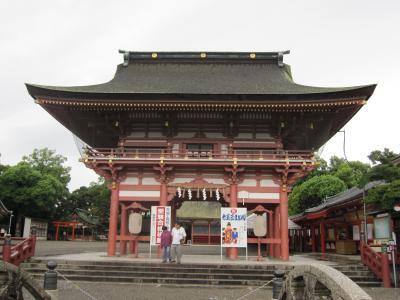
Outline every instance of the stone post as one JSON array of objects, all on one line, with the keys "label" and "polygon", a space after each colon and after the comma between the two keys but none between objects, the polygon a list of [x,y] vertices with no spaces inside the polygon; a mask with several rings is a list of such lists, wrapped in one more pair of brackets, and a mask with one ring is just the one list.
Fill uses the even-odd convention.
[{"label": "stone post", "polygon": [[57,263],[54,261],[49,261],[48,260],[47,265],[48,270],[45,272],[44,277],[44,289],[47,290],[57,290],[57,273],[55,270],[56,266],[57,268]]},{"label": "stone post", "polygon": [[273,300],[277,300],[282,289],[284,282],[285,271],[283,270],[279,270],[279,269],[274,271],[273,286],[272,294],[272,298]]},{"label": "stone post", "polygon": [[301,300],[305,298],[305,282],[302,276],[297,278],[293,278],[290,283],[290,291],[293,300]]}]

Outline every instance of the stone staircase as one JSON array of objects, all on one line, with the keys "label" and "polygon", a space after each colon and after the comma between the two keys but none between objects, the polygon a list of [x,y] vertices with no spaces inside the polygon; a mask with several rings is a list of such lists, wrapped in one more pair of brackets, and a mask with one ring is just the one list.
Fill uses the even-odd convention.
[{"label": "stone staircase", "polygon": [[[204,285],[219,286],[261,286],[273,278],[274,266],[257,266],[231,265],[183,264],[179,265],[175,264],[148,263],[142,262],[105,262],[83,261],[74,261],[62,262],[60,261],[56,270],[67,278],[72,281],[110,282],[129,283],[149,283],[167,285],[192,286]],[[33,260],[22,265],[23,268],[37,279],[42,280],[46,269],[45,261],[41,261]]]},{"label": "stone staircase", "polygon": [[382,282],[376,277],[374,273],[369,270],[368,267],[361,264],[353,264],[343,265],[339,264],[341,265],[333,266],[333,267],[347,276],[360,286],[363,287],[380,287],[382,286]]},{"label": "stone staircase", "polygon": [[[250,286],[260,286],[273,279],[273,271],[277,268],[281,269],[285,267],[281,265],[247,265],[191,264],[169,264],[138,262],[123,262],[77,261],[58,261],[58,266],[56,270],[63,275],[69,280],[74,281],[107,282],[130,283],[147,283],[167,285],[192,286],[223,286],[227,287]],[[378,287],[382,285],[371,272],[363,265],[353,264],[355,265],[339,265],[334,267],[349,277],[355,282],[362,287]],[[43,280],[43,277],[46,270],[46,260],[32,260],[22,264],[22,268],[39,280]],[[289,270],[291,266],[285,266]],[[266,288],[271,288],[271,284]]]}]

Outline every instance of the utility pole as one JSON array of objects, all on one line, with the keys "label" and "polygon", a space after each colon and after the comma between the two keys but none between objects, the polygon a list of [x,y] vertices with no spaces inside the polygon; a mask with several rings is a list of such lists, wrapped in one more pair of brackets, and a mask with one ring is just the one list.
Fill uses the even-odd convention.
[{"label": "utility pole", "polygon": [[363,202],[364,218],[364,239],[367,246],[368,243],[368,231],[367,220],[366,211],[365,194],[365,184],[363,187],[363,197],[362,195]]},{"label": "utility pole", "polygon": [[13,211],[10,211],[10,216],[9,223],[8,234],[10,234],[11,228],[11,224],[13,216]]}]

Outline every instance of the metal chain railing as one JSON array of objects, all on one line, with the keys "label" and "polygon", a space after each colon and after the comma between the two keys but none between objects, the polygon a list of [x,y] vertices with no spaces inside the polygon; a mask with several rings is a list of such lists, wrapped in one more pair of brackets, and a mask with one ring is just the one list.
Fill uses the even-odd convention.
[{"label": "metal chain railing", "polygon": [[83,289],[78,285],[72,281],[70,280],[62,274],[57,270],[54,270],[58,275],[62,277],[65,281],[69,283],[75,287],[86,296],[90,299],[94,300],[98,300],[97,298],[92,295],[88,292]]},{"label": "metal chain railing", "polygon": [[266,286],[272,282],[273,282],[273,279],[269,281],[253,290],[244,295],[243,295],[236,299],[236,300],[240,300],[244,299],[255,292]]}]

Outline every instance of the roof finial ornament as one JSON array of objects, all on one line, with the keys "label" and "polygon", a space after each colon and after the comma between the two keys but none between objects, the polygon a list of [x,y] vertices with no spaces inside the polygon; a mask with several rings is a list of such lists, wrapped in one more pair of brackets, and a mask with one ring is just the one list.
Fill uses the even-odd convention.
[{"label": "roof finial ornament", "polygon": [[123,65],[123,66],[127,67],[125,66],[128,66],[129,62],[129,58],[130,58],[129,52],[124,52],[123,55],[124,60]]},{"label": "roof finial ornament", "polygon": [[279,67],[283,67],[284,65],[283,61],[283,57],[284,53],[283,52],[279,52],[278,55],[278,65]]}]

